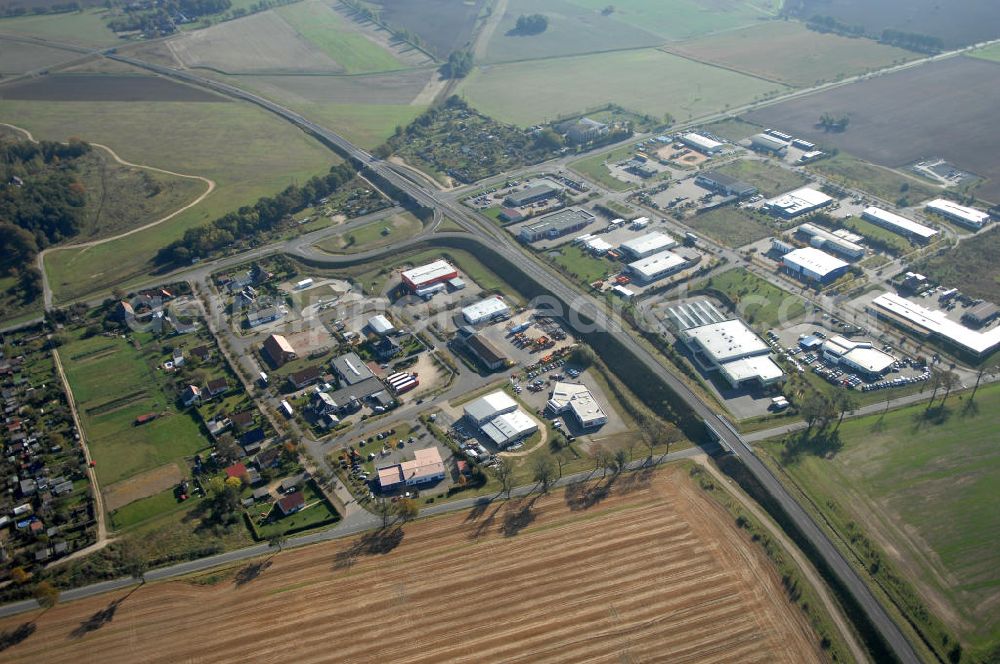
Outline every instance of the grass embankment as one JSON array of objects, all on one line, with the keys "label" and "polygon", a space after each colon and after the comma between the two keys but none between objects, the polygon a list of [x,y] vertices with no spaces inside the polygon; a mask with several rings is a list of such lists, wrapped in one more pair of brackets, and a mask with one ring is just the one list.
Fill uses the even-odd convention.
[{"label": "grass embankment", "polygon": [[735,305],[742,318],[749,324],[770,328],[803,316],[806,312],[806,306],[802,299],[794,296],[743,268],[737,268],[712,277],[696,286],[715,290],[721,293]]},{"label": "grass embankment", "polygon": [[837,432],[820,440],[803,441],[796,434],[787,441],[772,441],[759,446],[771,464],[781,470],[782,477],[808,498],[808,503],[837,534],[840,544],[919,629],[942,659],[952,656],[956,634],[973,659],[995,651],[1000,643],[1000,620],[995,612],[983,609],[1000,600],[1000,552],[995,545],[1000,533],[1000,513],[995,509],[996,487],[1000,485],[1000,453],[995,443],[995,432],[1000,423],[1000,384],[981,388],[970,406],[969,392],[951,396],[944,411],[920,404],[881,414],[845,421]]},{"label": "grass embankment", "polygon": [[201,204],[154,228],[88,249],[51,252],[46,259],[46,268],[57,304],[82,296],[96,294],[147,274],[152,267],[150,261],[160,248],[183,235],[184,230],[210,221],[262,197],[276,194],[293,182],[300,182],[325,171],[339,159],[313,139],[262,110],[243,103],[148,102],[45,102],[4,100],[0,102],[0,114],[15,118],[39,139],[64,140],[72,136],[110,146],[125,160],[187,174],[198,175],[214,180],[218,187]]}]

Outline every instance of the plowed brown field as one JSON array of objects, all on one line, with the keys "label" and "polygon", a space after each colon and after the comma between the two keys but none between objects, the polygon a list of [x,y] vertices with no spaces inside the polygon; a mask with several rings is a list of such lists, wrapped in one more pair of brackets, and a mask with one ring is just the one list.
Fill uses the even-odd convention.
[{"label": "plowed brown field", "polygon": [[[288,551],[208,587],[183,581],[149,584],[128,596],[122,592],[58,606],[37,618],[37,631],[3,653],[4,662],[296,662],[540,662],[808,662],[822,659],[800,610],[789,603],[770,564],[733,524],[731,518],[693,486],[680,468],[649,475],[620,477],[606,496],[591,492],[604,483],[599,479],[583,488],[414,523],[380,538],[370,537]],[[27,616],[0,621],[0,630],[13,631]]]}]

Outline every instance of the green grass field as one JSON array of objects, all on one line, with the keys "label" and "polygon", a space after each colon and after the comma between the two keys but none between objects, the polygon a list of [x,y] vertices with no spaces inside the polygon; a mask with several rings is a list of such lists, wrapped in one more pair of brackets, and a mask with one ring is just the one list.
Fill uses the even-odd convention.
[{"label": "green grass field", "polygon": [[47,256],[46,267],[57,303],[94,293],[139,277],[150,270],[149,262],[159,248],[180,237],[187,228],[206,223],[266,195],[274,195],[293,182],[300,182],[323,172],[339,160],[332,152],[290,125],[249,104],[236,103],[33,102],[0,100],[0,114],[15,118],[38,138],[60,141],[72,136],[110,146],[125,160],[183,173],[198,175],[214,180],[218,187],[205,201],[162,225],[120,240],[85,249],[53,252]]},{"label": "green grass field", "polygon": [[741,120],[736,118],[730,118],[702,126],[704,130],[714,134],[726,140],[737,142],[747,138],[761,131],[761,127]]},{"label": "green grass field", "polygon": [[7,33],[35,37],[58,42],[66,42],[79,45],[97,47],[114,45],[122,42],[104,23],[104,9],[91,9],[81,12],[72,12],[57,14],[33,15],[0,19],[0,33]]},{"label": "green grass field", "polygon": [[788,21],[770,21],[739,30],[734,30],[668,46],[668,50],[707,63],[715,64],[797,87],[804,87],[877,69],[916,58],[916,54],[905,50],[880,44],[872,39],[849,38],[831,34],[823,34],[808,30],[802,23]]},{"label": "green grass field", "polygon": [[[994,432],[1000,424],[1000,385],[980,388],[973,410],[966,410],[968,393],[948,399],[949,415],[942,424],[922,419],[924,404],[844,422],[839,432],[842,447],[833,455],[803,454],[788,459],[781,442],[771,442],[762,446],[827,519],[860,553],[863,541],[853,535],[859,534],[877,543],[885,562],[877,574],[884,584],[892,586],[888,575],[897,573],[924,596],[924,604],[980,655],[1000,643],[1000,614],[985,608],[1000,600],[1000,550],[995,546],[1000,534],[1000,511],[996,510],[996,489],[1000,484],[1000,453]],[[869,565],[871,553],[862,553]]]},{"label": "green grass field", "polygon": [[910,205],[938,195],[941,190],[916,179],[905,176],[886,168],[869,163],[843,153],[840,153],[830,158],[821,160],[807,167],[835,182],[864,191],[889,202],[894,202],[905,196]]},{"label": "green grass field", "polygon": [[281,7],[274,10],[305,38],[338,63],[350,74],[366,73],[399,69],[405,67],[389,51],[357,31],[348,20],[342,17],[325,4],[316,0],[305,1]]},{"label": "green grass field", "polygon": [[110,518],[111,526],[116,530],[121,530],[133,527],[155,518],[183,507],[184,503],[179,503],[172,488],[145,498],[140,499],[123,506],[111,513]]},{"label": "green grass field", "polygon": [[725,207],[703,213],[687,220],[697,233],[704,234],[725,245],[734,248],[740,247],[773,235],[774,231],[750,214],[741,211],[733,207]]},{"label": "green grass field", "polygon": [[764,196],[770,198],[803,186],[808,183],[808,179],[789,169],[767,160],[753,159],[742,159],[722,165],[714,170],[740,179],[758,188]]},{"label": "green grass field", "polygon": [[588,284],[605,277],[615,268],[614,264],[605,259],[595,257],[578,245],[565,245],[551,252],[546,252],[547,255],[551,255],[557,264],[561,266],[566,273]]},{"label": "green grass field", "polygon": [[337,131],[359,146],[368,149],[378,146],[391,136],[397,126],[406,126],[427,109],[427,106],[417,105],[338,104],[315,104],[300,104],[296,109],[314,121]]},{"label": "green grass field", "polygon": [[806,313],[806,309],[801,298],[796,297],[743,268],[737,268],[710,278],[695,287],[708,287],[723,292],[735,305],[737,310],[747,323],[768,328],[800,317]]},{"label": "green grass field", "polygon": [[[570,0],[509,0],[505,14],[490,39],[483,61],[489,63],[543,59],[569,55],[657,46],[663,41],[660,37],[648,31],[642,26],[635,26],[608,16],[602,16],[588,8],[576,5]],[[544,33],[533,35],[512,34],[518,16],[542,12],[549,20]]]},{"label": "green grass field", "polygon": [[904,237],[889,230],[857,217],[849,217],[837,220],[839,224],[867,238],[878,241],[889,247],[897,254],[905,254],[915,249],[915,245]]},{"label": "green grass field", "polygon": [[[752,101],[768,94],[783,91],[786,87],[691,61],[656,50],[650,49],[599,54],[490,66],[477,69],[458,88],[469,103],[484,113],[500,120],[526,126],[610,103],[616,103],[628,109],[658,117],[669,113],[677,120],[684,121]],[[532,94],[512,94],[512,91],[539,91]]]},{"label": "green grass field", "polygon": [[1000,44],[993,44],[984,48],[973,51],[968,54],[974,57],[1000,62]]},{"label": "green grass field", "polygon": [[607,164],[622,160],[632,153],[632,148],[626,147],[608,152],[602,153],[583,158],[569,163],[570,168],[586,176],[592,180],[613,191],[623,191],[633,188],[634,184],[623,181],[613,176],[607,167]]},{"label": "green grass field", "polygon": [[[324,241],[314,246],[331,253],[342,254],[359,253],[396,243],[416,235],[422,228],[420,221],[409,212],[399,215],[369,223]],[[389,233],[383,233],[384,229],[389,229]]]},{"label": "green grass field", "polygon": [[609,6],[615,8],[609,17],[655,33],[668,40],[686,39],[715,32],[719,32],[753,24],[776,16],[781,8],[782,0],[763,0],[757,3],[746,0],[723,0],[707,3],[696,0],[659,0],[652,2],[645,0],[626,0],[609,3],[604,0],[570,0],[576,5],[599,13]]},{"label": "green grass field", "polygon": [[[177,410],[173,397],[166,391],[164,374],[151,365],[146,356],[124,339],[96,336],[88,339],[78,339],[63,345],[60,355],[77,404],[93,458],[97,463],[99,483],[104,486],[190,455],[209,446],[194,418]],[[151,412],[164,413],[158,419],[141,426],[133,426],[137,415]]]}]

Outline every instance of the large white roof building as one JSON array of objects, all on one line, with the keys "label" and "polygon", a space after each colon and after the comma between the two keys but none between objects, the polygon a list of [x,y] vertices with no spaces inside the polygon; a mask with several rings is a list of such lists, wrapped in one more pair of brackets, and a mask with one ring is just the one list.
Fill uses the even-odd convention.
[{"label": "large white roof building", "polygon": [[677,246],[677,242],[668,235],[657,231],[654,231],[649,233],[622,243],[619,247],[635,259],[641,259]]},{"label": "large white roof building", "polygon": [[987,223],[990,221],[990,214],[971,207],[963,206],[946,199],[935,199],[925,204],[925,209],[939,214],[957,223],[975,230],[981,229]]},{"label": "large white roof building", "polygon": [[826,206],[832,203],[833,199],[825,194],[808,187],[803,187],[765,201],[764,209],[774,214],[787,218],[793,218],[808,213]]},{"label": "large white roof building", "polygon": [[403,281],[412,291],[451,279],[458,276],[458,270],[445,260],[437,260],[430,263],[402,271],[401,276]]},{"label": "large white roof building", "polygon": [[518,409],[498,416],[481,426],[482,431],[497,447],[504,448],[534,433],[538,428],[537,423],[522,410]]},{"label": "large white roof building", "polygon": [[491,321],[500,318],[510,316],[510,308],[500,296],[491,296],[473,304],[462,308],[461,312],[463,317],[468,324],[473,325]]},{"label": "large white roof building", "polygon": [[845,273],[850,264],[813,247],[805,247],[789,252],[782,257],[783,265],[787,270],[800,277],[809,280],[823,282],[830,282]]},{"label": "large white roof building", "polygon": [[886,210],[873,206],[869,206],[861,213],[864,219],[900,235],[922,242],[928,241],[939,233],[936,230]]},{"label": "large white roof building", "polygon": [[677,272],[686,266],[687,261],[684,257],[669,251],[664,251],[628,264],[628,269],[639,283],[648,283]]},{"label": "large white roof building", "polygon": [[721,150],[725,144],[693,132],[689,132],[680,136],[679,140],[684,144],[708,155],[714,154]]},{"label": "large white roof building", "polygon": [[817,248],[824,248],[844,256],[852,260],[856,260],[864,256],[866,250],[861,245],[843,238],[817,225],[807,222],[798,227],[797,232],[808,237],[810,241],[810,245]]},{"label": "large white roof building", "polygon": [[582,384],[563,382],[555,382],[551,397],[547,404],[550,409],[556,413],[571,412],[581,427],[588,429],[600,426],[607,422],[607,416],[588,388]]},{"label": "large white roof building", "polygon": [[499,415],[517,410],[518,405],[515,400],[503,391],[496,391],[478,398],[465,405],[464,410],[465,417],[476,424],[481,425]]},{"label": "large white roof building", "polygon": [[888,371],[896,361],[894,357],[874,348],[871,343],[853,341],[839,335],[826,340],[822,346],[824,357],[829,360],[840,364],[870,376],[880,375]]},{"label": "large white roof building", "polygon": [[893,293],[888,292],[873,299],[870,310],[877,315],[894,321],[923,336],[942,340],[978,357],[986,355],[1000,347],[1000,327],[995,326],[984,331],[974,330],[948,318],[945,312],[938,310],[932,310]]},{"label": "large white roof building", "polygon": [[709,370],[718,370],[735,389],[744,383],[754,381],[764,385],[775,383],[783,377],[782,369],[770,358],[770,347],[751,329],[742,321],[737,318],[725,321],[692,327],[680,331],[681,339],[699,356],[703,359]]}]

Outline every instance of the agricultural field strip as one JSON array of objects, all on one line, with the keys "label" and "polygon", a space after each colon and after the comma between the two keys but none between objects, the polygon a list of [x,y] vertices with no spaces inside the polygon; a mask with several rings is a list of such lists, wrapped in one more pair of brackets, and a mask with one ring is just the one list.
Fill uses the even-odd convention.
[{"label": "agricultural field strip", "polygon": [[[240,645],[253,635],[256,654],[266,659],[293,652],[299,662],[321,661],[329,642],[338,642],[338,656],[360,662],[402,655],[419,662],[474,658],[507,659],[528,654],[536,661],[607,657],[624,650],[640,660],[668,651],[673,661],[698,661],[709,655],[744,661],[799,661],[817,656],[806,643],[797,609],[788,604],[774,574],[752,549],[746,559],[731,549],[753,546],[738,536],[729,519],[713,510],[695,526],[685,506],[662,498],[653,502],[641,496],[625,496],[625,504],[592,507],[600,513],[545,523],[552,509],[565,514],[564,506],[543,498],[533,509],[534,521],[514,537],[502,538],[499,517],[477,538],[473,532],[481,526],[461,515],[408,526],[398,552],[355,561],[342,556],[351,543],[340,543],[331,574],[329,547],[311,547],[280,556],[262,578],[245,587],[203,588],[175,583],[152,586],[150,596],[139,592],[118,610],[129,614],[127,631],[110,626],[88,636],[87,658],[113,662],[121,655],[120,640],[136,637],[151,645],[177,634],[167,615],[174,615],[196,632],[200,626],[240,623],[238,628],[219,629],[175,646],[171,658],[193,648],[238,656]],[[463,602],[442,602],[440,598],[460,596],[474,577],[481,592],[495,599],[482,617],[495,627],[459,641],[448,637],[469,617]],[[374,620],[397,625],[378,639],[373,654],[371,642],[351,637]],[[282,617],[265,625],[246,619],[245,605]],[[499,566],[495,574],[480,575],[480,548]],[[73,646],[72,640],[48,639],[50,657]],[[56,618],[55,630],[71,630],[78,621],[69,615]],[[60,612],[91,611],[83,602],[56,609]],[[708,539],[721,529],[728,543],[720,547]],[[770,594],[749,590],[750,583],[772,585]],[[213,621],[199,621],[197,610],[212,610]],[[608,569],[615,569],[615,584],[607,583]],[[448,568],[448,574],[428,573],[428,569]],[[580,542],[578,546],[566,546],[566,538]],[[578,528],[581,517],[589,522],[587,528]],[[499,507],[514,511],[518,502]]]}]

